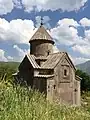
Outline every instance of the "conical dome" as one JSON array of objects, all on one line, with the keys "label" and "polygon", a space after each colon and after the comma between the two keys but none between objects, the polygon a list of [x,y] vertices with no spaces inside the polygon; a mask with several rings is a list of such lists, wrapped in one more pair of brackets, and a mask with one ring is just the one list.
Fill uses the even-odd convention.
[{"label": "conical dome", "polygon": [[32,54],[38,57],[41,56],[46,56],[52,53],[53,53],[53,46],[54,42],[52,38],[43,26],[44,25],[41,25],[32,37],[29,42],[30,44],[30,54]]},{"label": "conical dome", "polygon": [[32,37],[29,42],[37,40],[45,40],[50,41],[54,43],[54,42],[52,38],[43,26],[40,26],[33,36]]}]

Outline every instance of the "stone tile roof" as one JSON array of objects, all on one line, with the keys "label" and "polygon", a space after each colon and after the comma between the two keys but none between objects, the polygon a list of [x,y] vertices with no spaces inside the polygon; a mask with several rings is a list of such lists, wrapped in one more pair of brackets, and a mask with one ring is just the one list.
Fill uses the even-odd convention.
[{"label": "stone tile roof", "polygon": [[32,64],[33,68],[40,69],[49,69],[47,68],[43,68],[37,64],[36,60],[38,59],[43,60],[43,59],[46,60],[46,57],[42,56],[43,57],[37,57],[37,59],[34,55],[28,54],[26,55],[31,64]]},{"label": "stone tile roof", "polygon": [[37,60],[47,60],[47,57],[45,56],[40,56],[35,58]]},{"label": "stone tile roof", "polygon": [[41,66],[41,68],[53,69],[64,55],[67,53],[63,52],[57,52],[59,53],[54,53],[49,55],[47,58],[47,59]]},{"label": "stone tile roof", "polygon": [[32,37],[29,42],[33,41],[34,40],[39,40],[37,39],[41,40],[45,40],[52,41],[54,43],[53,39],[52,38],[49,34],[45,29],[43,26],[39,27],[38,29]]},{"label": "stone tile roof", "polygon": [[[37,58],[33,55],[27,54],[27,56],[29,60],[33,67],[33,68],[42,69],[53,69],[64,55],[65,55],[65,52],[57,52],[59,53],[54,53],[49,55],[49,56],[46,57],[44,56]],[[40,66],[38,65],[36,61],[36,59],[42,59],[40,60],[45,59],[46,61]]]},{"label": "stone tile roof", "polygon": [[77,75],[75,75],[76,80],[80,81],[81,80],[83,79]]},{"label": "stone tile roof", "polygon": [[33,68],[40,68],[40,66],[36,63],[35,58],[35,56],[33,55],[28,54],[26,55],[31,64],[32,64]]}]

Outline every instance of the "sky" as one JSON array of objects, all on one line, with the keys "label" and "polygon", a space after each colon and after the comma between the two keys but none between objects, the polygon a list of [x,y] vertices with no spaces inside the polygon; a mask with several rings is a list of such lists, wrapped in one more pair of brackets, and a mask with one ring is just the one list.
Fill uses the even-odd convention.
[{"label": "sky", "polygon": [[38,28],[40,26],[41,18],[42,16],[44,26],[49,33],[53,38],[54,42],[55,40],[54,52],[63,51],[68,53],[74,64],[79,64],[87,61],[90,60],[90,0],[0,0],[0,61],[22,61],[26,53],[30,52],[30,46],[29,41],[32,36]]}]

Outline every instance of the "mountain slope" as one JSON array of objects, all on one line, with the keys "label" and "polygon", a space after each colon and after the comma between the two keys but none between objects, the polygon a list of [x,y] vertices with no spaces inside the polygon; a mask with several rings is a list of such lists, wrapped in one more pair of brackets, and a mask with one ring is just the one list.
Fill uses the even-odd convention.
[{"label": "mountain slope", "polygon": [[77,65],[76,64],[76,68],[82,70],[84,72],[85,72],[90,75],[90,61],[87,61],[87,62]]}]

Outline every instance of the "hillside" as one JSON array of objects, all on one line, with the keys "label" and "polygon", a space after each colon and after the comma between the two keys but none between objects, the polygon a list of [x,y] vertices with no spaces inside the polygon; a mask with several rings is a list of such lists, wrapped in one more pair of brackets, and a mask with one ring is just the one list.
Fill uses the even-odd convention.
[{"label": "hillside", "polygon": [[85,72],[90,75],[90,61],[87,61],[87,62],[77,65],[76,64],[76,68],[82,70],[84,72]]},{"label": "hillside", "polygon": [[9,67],[16,69],[19,65],[21,63],[17,62],[0,62],[0,67],[8,66]]},{"label": "hillside", "polygon": [[12,74],[16,72],[20,63],[18,62],[0,62],[0,77],[1,81],[4,77],[7,78],[5,77],[9,78],[12,78]]}]

